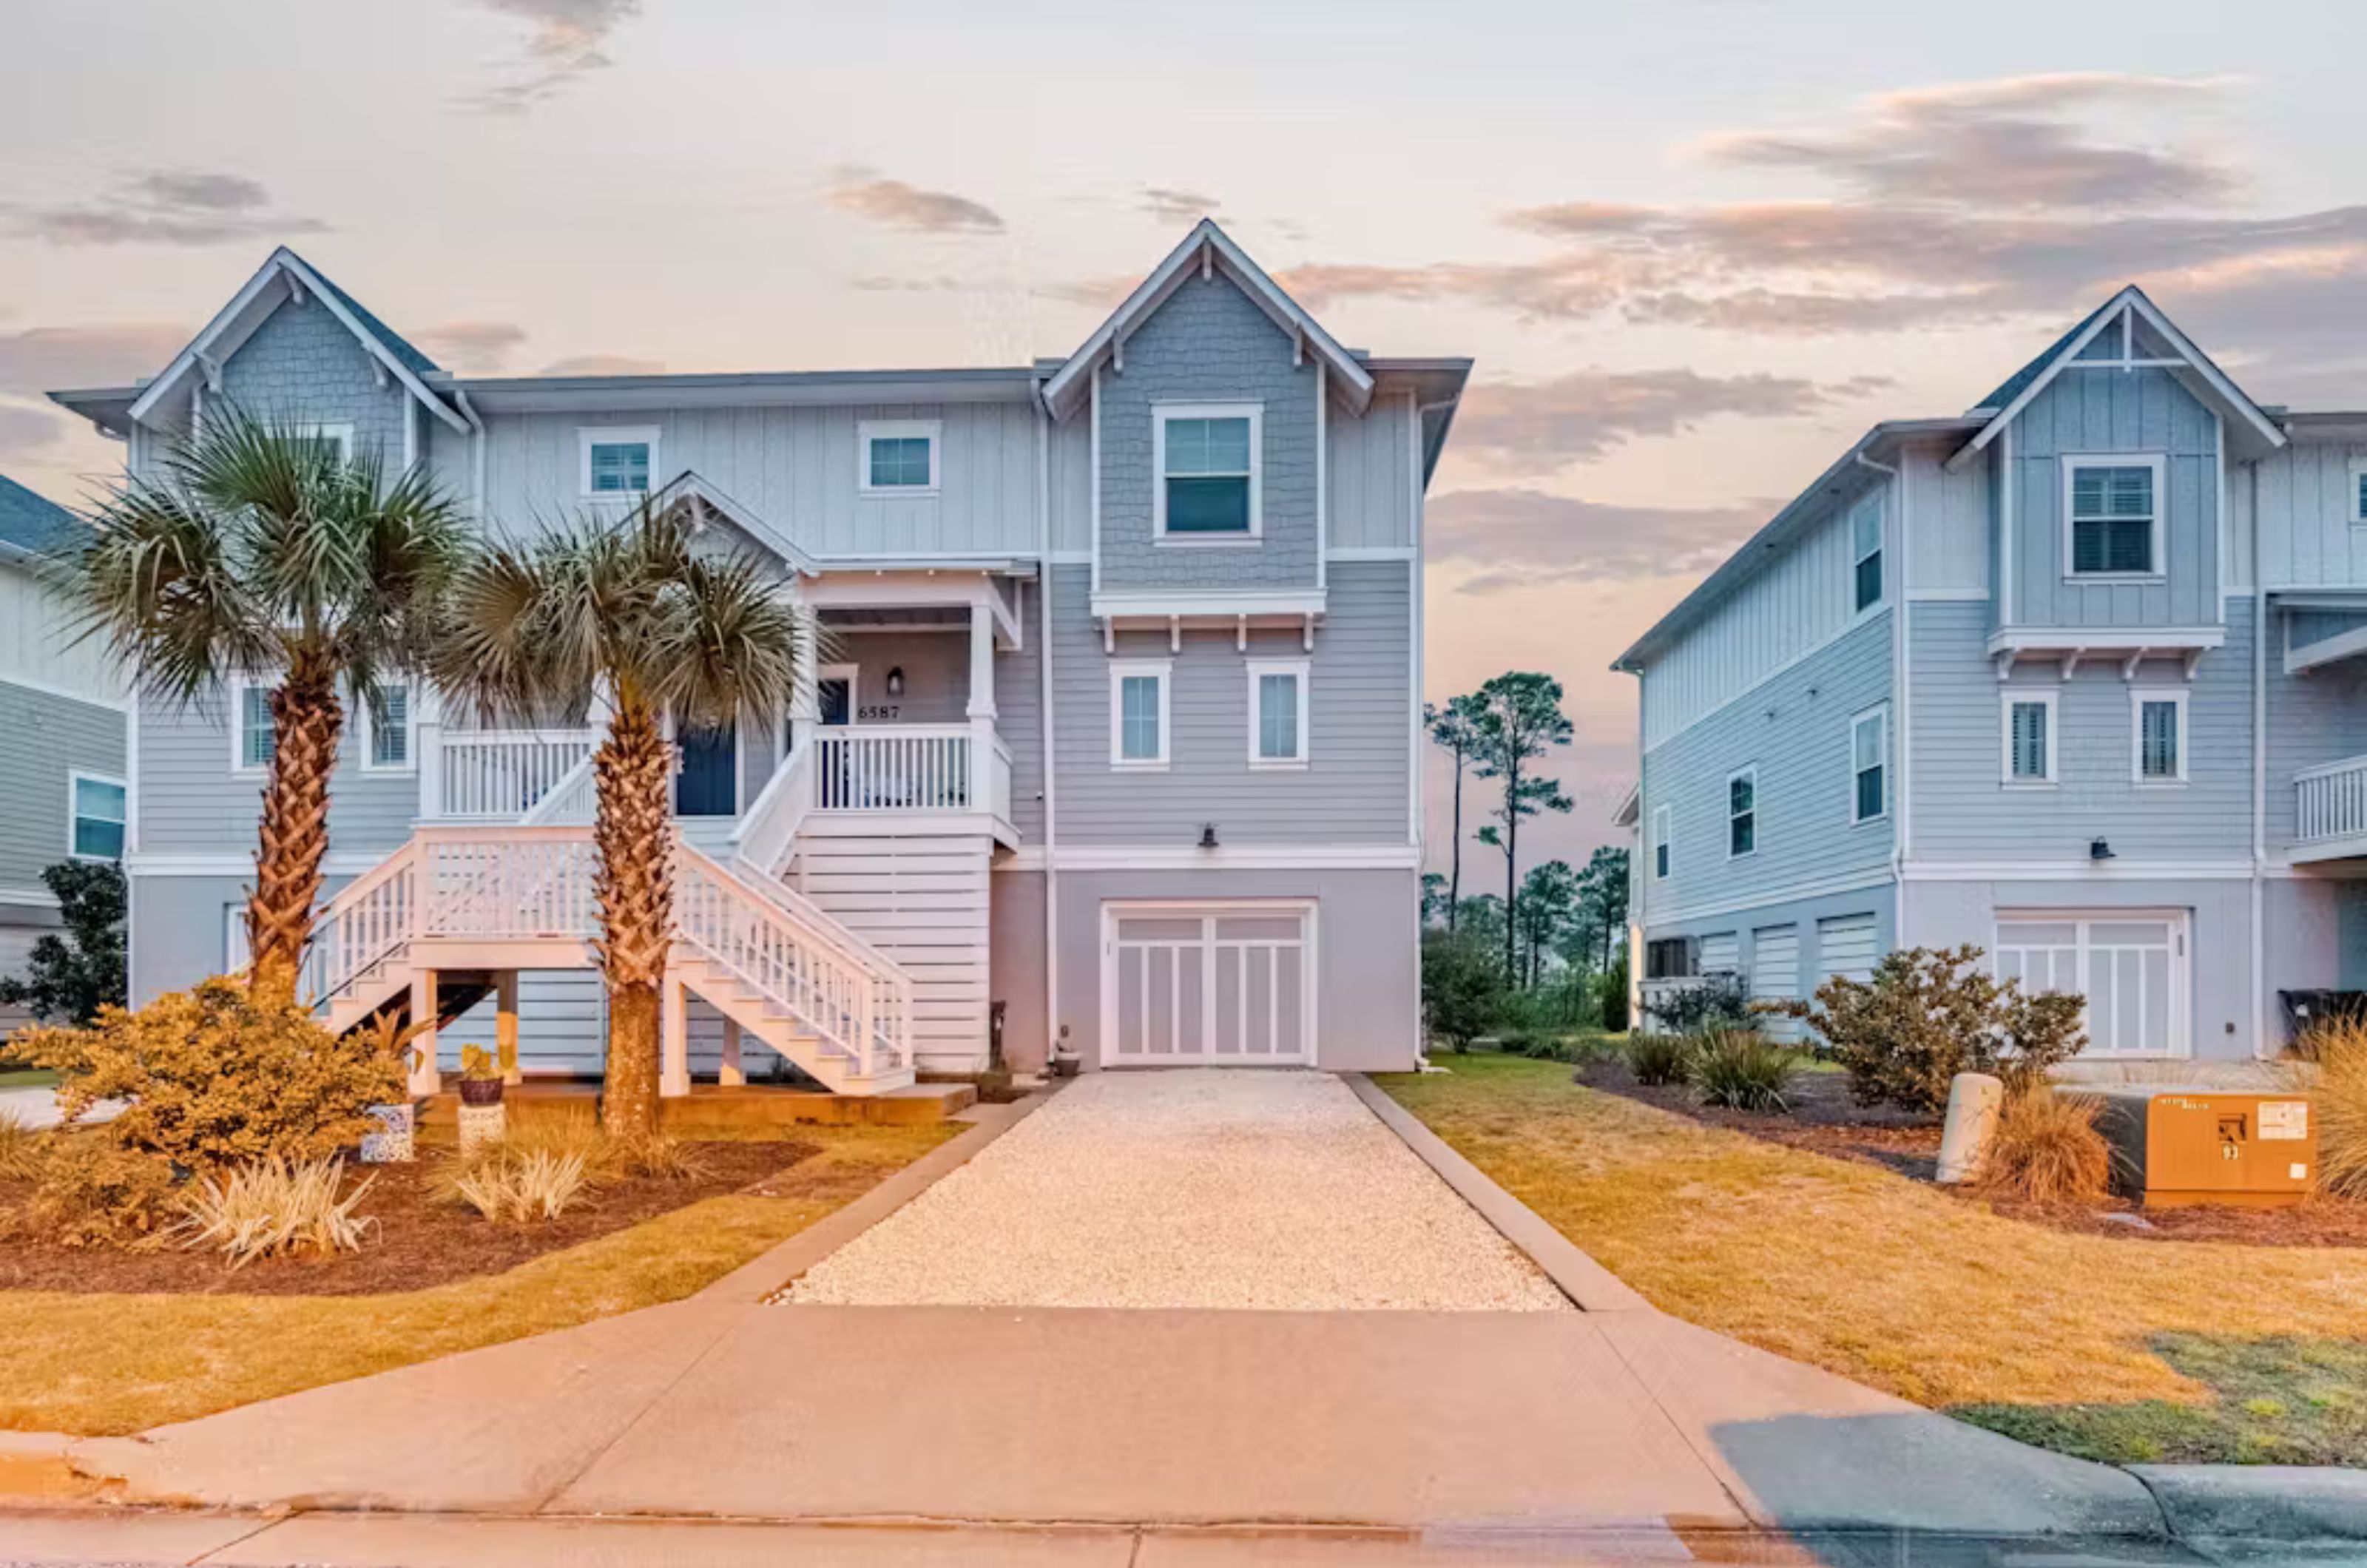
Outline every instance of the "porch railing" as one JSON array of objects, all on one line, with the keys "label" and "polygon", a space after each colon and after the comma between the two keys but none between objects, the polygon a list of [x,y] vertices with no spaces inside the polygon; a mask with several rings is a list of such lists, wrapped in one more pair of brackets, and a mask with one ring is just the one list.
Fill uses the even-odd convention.
[{"label": "porch railing", "polygon": [[548,799],[560,784],[578,778],[600,739],[596,729],[442,730],[432,751],[438,777],[432,798],[436,816],[444,820],[488,819],[515,821]]},{"label": "porch railing", "polygon": [[1009,750],[988,725],[850,727],[820,728],[814,733],[811,808],[818,811],[991,812],[1008,817],[1011,761]]},{"label": "porch railing", "polygon": [[2367,837],[2367,755],[2338,761],[2298,772],[2294,776],[2296,797],[2296,839],[2303,844],[2356,837]]}]

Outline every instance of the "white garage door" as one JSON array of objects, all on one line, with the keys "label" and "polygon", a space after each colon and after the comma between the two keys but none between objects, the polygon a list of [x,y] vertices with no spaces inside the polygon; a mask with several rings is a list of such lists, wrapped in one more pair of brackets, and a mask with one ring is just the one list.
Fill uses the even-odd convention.
[{"label": "white garage door", "polygon": [[1871,981],[1877,958],[1875,919],[1872,912],[1818,920],[1818,964],[1824,974],[1863,983]]},{"label": "white garage door", "polygon": [[1705,935],[1700,939],[1698,969],[1704,976],[1722,973],[1736,974],[1739,972],[1739,939],[1738,933],[1730,931]]},{"label": "white garage door", "polygon": [[2019,979],[2026,992],[2075,991],[2086,998],[2087,1056],[2184,1056],[2189,1053],[2187,919],[2184,911],[2130,910],[2089,912],[1999,911],[1994,969],[1999,979]]},{"label": "white garage door", "polygon": [[[1750,995],[1753,1001],[1786,1001],[1795,999],[1798,994],[1798,933],[1795,925],[1760,928],[1754,931]],[[1761,1026],[1770,1038],[1787,1040],[1796,1038],[1800,1026],[1797,1020],[1769,1016]]]},{"label": "white garage door", "polygon": [[1204,908],[1115,904],[1104,906],[1103,1037],[1107,1065],[1304,1065],[1313,1058],[1315,958],[1310,905],[1280,902]]}]

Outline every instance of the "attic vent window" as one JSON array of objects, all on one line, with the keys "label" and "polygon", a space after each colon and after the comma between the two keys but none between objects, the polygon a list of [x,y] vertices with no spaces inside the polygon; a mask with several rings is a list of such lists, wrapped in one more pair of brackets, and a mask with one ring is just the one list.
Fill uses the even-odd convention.
[{"label": "attic vent window", "polygon": [[1157,406],[1154,411],[1160,467],[1154,502],[1155,532],[1164,541],[1209,543],[1256,539],[1262,533],[1260,473],[1262,406],[1176,404]]}]

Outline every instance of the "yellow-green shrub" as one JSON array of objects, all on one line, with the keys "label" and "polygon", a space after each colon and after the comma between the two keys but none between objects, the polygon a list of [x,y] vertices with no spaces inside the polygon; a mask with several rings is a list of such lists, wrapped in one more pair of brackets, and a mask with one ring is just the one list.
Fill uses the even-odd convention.
[{"label": "yellow-green shrub", "polygon": [[355,1212],[377,1179],[373,1174],[345,1191],[343,1159],[291,1161],[274,1156],[229,1169],[218,1177],[203,1177],[188,1185],[176,1201],[183,1218],[164,1235],[188,1249],[222,1251],[236,1269],[255,1259],[310,1251],[323,1255],[359,1250],[378,1220]]},{"label": "yellow-green shrub", "polygon": [[28,1234],[64,1247],[133,1244],[157,1235],[172,1217],[176,1186],[171,1166],[161,1157],[123,1148],[96,1132],[54,1134],[41,1160],[39,1182],[17,1219]]},{"label": "yellow-green shrub", "polygon": [[90,1029],[37,1029],[19,1036],[26,1055],[59,1072],[61,1105],[70,1119],[101,1100],[123,1100],[127,1108],[105,1126],[108,1135],[125,1150],[153,1155],[188,1170],[276,1156],[301,1161],[323,1158],[357,1143],[368,1128],[364,1108],[397,1099],[402,1087],[398,1065],[366,1031],[340,1039],[298,1006],[257,1006],[241,983],[217,976],[184,992],[168,993],[136,1011],[107,1006]]}]

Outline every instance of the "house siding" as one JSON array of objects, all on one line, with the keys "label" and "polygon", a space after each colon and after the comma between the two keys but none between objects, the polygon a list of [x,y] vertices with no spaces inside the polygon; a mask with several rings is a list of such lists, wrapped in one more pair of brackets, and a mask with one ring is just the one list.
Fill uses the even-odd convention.
[{"label": "house siding", "polygon": [[2367,527],[2351,523],[2352,464],[2367,460],[2367,443],[2297,438],[2286,448],[2261,460],[2257,468],[2258,519],[2262,577],[2271,588],[2367,587]]},{"label": "house siding", "polygon": [[[229,695],[216,687],[186,706],[150,691],[140,698],[139,812],[141,852],[252,853],[266,774],[262,772],[243,773],[232,770]],[[361,767],[358,727],[349,706],[330,787],[329,852],[382,857],[403,843],[418,813],[419,784],[415,772],[365,772]]]},{"label": "house siding", "polygon": [[[0,889],[13,894],[41,889],[40,871],[70,857],[71,776],[75,772],[126,781],[126,716],[119,709],[28,687],[0,678],[0,735],[8,739],[0,748],[0,799],[8,805],[0,814]],[[44,906],[50,901],[44,891],[38,896]]]},{"label": "house siding", "polygon": [[375,453],[391,470],[402,463],[410,394],[391,377],[380,385],[376,361],[320,299],[309,297],[301,305],[288,300],[276,309],[221,367],[221,398],[248,413],[271,422],[352,423],[356,456]]},{"label": "house siding", "polygon": [[1327,536],[1331,547],[1360,549],[1410,547],[1414,540],[1412,467],[1416,460],[1412,434],[1412,397],[1375,399],[1362,417],[1350,415],[1336,405],[1328,410],[1326,488]]}]

